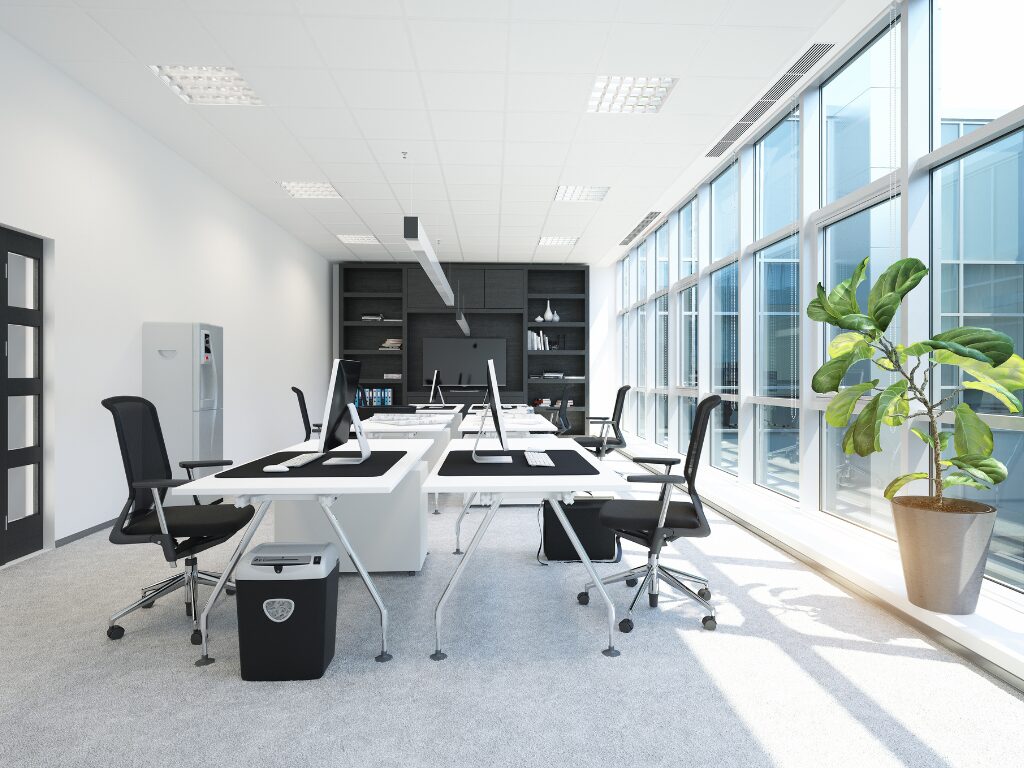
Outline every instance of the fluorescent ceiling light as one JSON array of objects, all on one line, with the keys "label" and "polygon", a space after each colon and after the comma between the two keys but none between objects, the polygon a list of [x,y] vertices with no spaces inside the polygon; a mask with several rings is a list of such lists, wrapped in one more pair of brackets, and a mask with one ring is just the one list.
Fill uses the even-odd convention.
[{"label": "fluorescent ceiling light", "polygon": [[573,186],[561,185],[555,190],[554,200],[559,201],[603,201],[610,188],[606,186]]},{"label": "fluorescent ceiling light", "polygon": [[150,65],[150,69],[157,76],[177,95],[187,103],[199,105],[223,105],[262,106],[262,101],[236,69],[231,67],[209,66]]},{"label": "fluorescent ceiling light", "polygon": [[373,235],[344,235],[340,234],[336,236],[343,243],[349,245],[379,245],[380,243],[378,239]]},{"label": "fluorescent ceiling light", "polygon": [[557,247],[574,246],[579,239],[576,237],[554,236],[541,236],[538,242],[538,246],[543,247]]},{"label": "fluorescent ceiling light", "polygon": [[447,306],[455,306],[454,294],[427,235],[416,216],[405,216],[403,222],[403,237],[440,296]]},{"label": "fluorescent ceiling light", "polygon": [[307,182],[283,181],[279,183],[292,198],[305,199],[317,199],[340,198],[341,196],[331,184],[326,182]]},{"label": "fluorescent ceiling light", "polygon": [[596,78],[587,107],[587,113],[657,113],[668,96],[675,82],[675,78],[660,76],[611,76],[601,75]]}]

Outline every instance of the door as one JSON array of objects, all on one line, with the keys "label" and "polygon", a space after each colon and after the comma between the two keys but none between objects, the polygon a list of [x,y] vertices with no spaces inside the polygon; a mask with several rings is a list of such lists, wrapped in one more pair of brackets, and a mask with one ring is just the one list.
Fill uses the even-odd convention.
[{"label": "door", "polygon": [[3,296],[3,337],[5,353],[0,374],[6,406],[0,413],[4,423],[0,427],[7,443],[2,448],[3,465],[0,469],[5,487],[0,499],[2,523],[0,534],[0,563],[5,563],[41,549],[43,545],[42,498],[42,414],[43,410],[42,363],[42,271],[43,241],[0,227],[0,251],[5,261]]}]

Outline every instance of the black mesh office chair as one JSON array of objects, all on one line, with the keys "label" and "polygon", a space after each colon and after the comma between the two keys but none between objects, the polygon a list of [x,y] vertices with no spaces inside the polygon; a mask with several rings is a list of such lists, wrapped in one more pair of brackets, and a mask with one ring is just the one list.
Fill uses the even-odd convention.
[{"label": "black mesh office chair", "polygon": [[631,387],[627,384],[619,388],[611,417],[592,417],[587,420],[591,424],[601,424],[601,430],[598,436],[587,435],[575,437],[576,442],[596,454],[598,458],[603,458],[613,450],[623,448],[627,445],[620,428],[620,423],[626,395]]},{"label": "black mesh office chair", "polygon": [[[198,570],[196,554],[227,540],[249,523],[254,513],[252,505],[242,508],[214,503],[164,507],[163,502],[168,489],[189,481],[173,477],[156,409],[152,403],[140,397],[121,396],[104,399],[101,404],[112,413],[128,486],[128,498],[108,537],[113,544],[155,543],[161,546],[165,559],[172,564],[184,557],[185,571],[143,589],[141,598],[111,617],[108,624],[107,637],[120,640],[125,629],[116,623],[123,617],[139,608],[151,608],[157,600],[183,587],[186,591],[186,614],[193,618],[192,644],[201,644],[197,600],[199,583],[215,585],[221,574]],[[194,469],[229,466],[232,462],[223,460],[180,461],[191,481]],[[234,585],[229,583],[228,593],[233,595]]]},{"label": "black mesh office chair", "polygon": [[298,387],[291,387],[297,398],[300,410],[301,417],[305,434],[305,440],[308,441],[314,432],[319,433],[322,424],[316,423],[311,424],[304,394]]},{"label": "black mesh office chair", "polygon": [[[657,607],[660,581],[697,602],[709,612],[701,621],[706,630],[716,629],[715,610],[708,601],[711,596],[707,579],[668,567],[659,562],[660,553],[665,544],[681,537],[707,537],[710,531],[695,485],[698,464],[712,413],[722,400],[715,394],[700,401],[696,410],[682,476],[668,474],[668,468],[679,463],[680,459],[655,457],[636,457],[633,462],[665,465],[665,474],[632,475],[627,478],[630,482],[662,484],[660,498],[654,501],[625,499],[606,502],[599,513],[599,523],[614,530],[620,537],[640,544],[649,550],[649,559],[644,565],[601,579],[602,585],[625,581],[627,586],[635,586],[642,577],[640,586],[631,603],[626,617],[619,622],[620,631],[627,633],[633,630],[632,611],[641,593],[647,588],[650,607]],[[672,485],[685,483],[689,501],[671,502]],[[578,601],[585,606],[589,601],[589,591],[594,585],[591,581],[578,596]],[[684,582],[699,583],[700,589],[695,593]]]},{"label": "black mesh office chair", "polygon": [[571,430],[571,424],[568,417],[569,387],[567,386],[563,388],[558,409],[555,415],[554,421],[558,429],[556,436],[564,436]]}]

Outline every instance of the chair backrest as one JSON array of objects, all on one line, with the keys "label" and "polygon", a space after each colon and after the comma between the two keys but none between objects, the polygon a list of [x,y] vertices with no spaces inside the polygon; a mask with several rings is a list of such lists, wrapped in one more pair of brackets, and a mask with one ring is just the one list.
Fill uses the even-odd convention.
[{"label": "chair backrest", "polygon": [[701,454],[712,414],[714,410],[722,401],[718,395],[708,395],[697,405],[691,430],[689,443],[683,467],[683,475],[687,483],[687,489],[692,497],[696,497],[695,480]]},{"label": "chair backrest", "polygon": [[311,438],[312,430],[305,399],[304,394],[298,387],[291,387],[297,398],[300,410],[301,417],[305,434],[305,440],[307,441]]},{"label": "chair backrest", "polygon": [[[130,501],[122,512],[121,518],[126,517],[128,512],[137,512],[153,508],[152,492],[148,489],[134,489],[134,482],[149,480],[165,480],[173,477],[156,409],[152,403],[144,398],[132,396],[118,396],[105,399],[101,402],[112,414],[122,457]],[[166,496],[166,489],[159,492],[161,500]],[[119,524],[115,524],[115,529],[119,531]]]},{"label": "chair backrest", "polygon": [[563,387],[559,407],[556,416],[556,422],[559,429],[557,434],[562,435],[568,433],[571,427],[568,416],[568,406],[569,386]]},{"label": "chair backrest", "polygon": [[625,445],[625,441],[620,428],[620,423],[627,393],[631,389],[631,385],[624,385],[618,389],[614,406],[611,418],[612,426],[616,439]]}]

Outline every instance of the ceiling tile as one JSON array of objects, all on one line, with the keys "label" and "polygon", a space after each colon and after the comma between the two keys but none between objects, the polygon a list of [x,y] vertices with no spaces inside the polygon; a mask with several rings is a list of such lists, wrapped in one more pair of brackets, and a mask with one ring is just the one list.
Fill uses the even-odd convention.
[{"label": "ceiling tile", "polygon": [[90,15],[127,49],[141,61],[150,64],[173,64],[224,65],[229,63],[226,54],[208,33],[200,27],[187,15],[166,8],[130,9],[112,9],[108,7],[91,11]]},{"label": "ceiling tile", "polygon": [[722,14],[717,20],[719,24],[758,27],[788,26],[815,29],[822,25],[842,3],[843,0],[774,0],[768,5],[761,0],[731,0],[724,8]]},{"label": "ceiling tile", "polygon": [[584,113],[594,80],[594,75],[524,74],[511,73],[507,78],[508,90],[507,108],[512,112],[568,112],[578,115]]},{"label": "ceiling tile", "polygon": [[493,217],[493,226],[497,226],[498,222],[499,203],[497,199],[484,198],[486,199],[452,199],[451,204],[452,210],[461,223],[465,215],[481,215],[486,214]]},{"label": "ceiling tile", "polygon": [[761,95],[771,84],[763,77],[722,77],[717,75],[684,77],[677,82],[657,117],[671,115],[721,115],[730,118],[729,124],[741,115],[747,106]]},{"label": "ceiling tile", "polygon": [[111,35],[81,9],[75,8],[21,6],[17,7],[0,7],[0,27],[44,58],[60,62],[120,62],[133,60],[131,54]]},{"label": "ceiling tile", "polygon": [[[383,162],[413,165],[437,165],[437,156],[435,146],[432,141],[418,141],[401,139],[382,140],[368,137],[368,143],[378,162]],[[403,158],[402,152],[407,152],[407,156]]]},{"label": "ceiling tile", "polygon": [[[326,16],[335,15],[356,17],[362,16],[401,17],[403,13],[400,0],[374,0],[370,2],[363,0],[280,0],[286,2],[294,4],[302,14],[317,16]],[[228,0],[232,2],[246,3],[250,0]],[[259,0],[263,2],[277,2],[278,0]],[[205,2],[205,0],[195,0],[199,2]]]},{"label": "ceiling tile", "polygon": [[[575,21],[581,19],[588,19],[592,21],[610,21],[614,18],[616,9],[620,4],[619,0],[559,0],[555,2],[548,0],[515,0],[510,10],[510,15],[514,19],[545,21],[559,20],[566,21]],[[633,0],[627,7],[642,0]]]},{"label": "ceiling tile", "polygon": [[310,34],[315,41],[324,61],[330,68],[358,70],[378,67],[385,61],[389,69],[412,70],[416,68],[403,21],[399,19],[367,18],[342,18],[322,17],[308,24]]},{"label": "ceiling tile", "polygon": [[479,165],[463,165],[447,164],[444,168],[444,179],[450,185],[479,184],[489,184],[496,185],[502,183],[502,170],[501,166]]},{"label": "ceiling tile", "polygon": [[501,211],[503,218],[509,216],[509,224],[515,224],[513,220],[517,217],[528,217],[533,220],[538,218],[542,221],[548,210],[551,203],[550,199],[543,201],[520,201],[503,198],[501,205]]},{"label": "ceiling tile", "polygon": [[503,139],[504,117],[502,112],[433,111],[429,113],[434,137],[439,140],[449,140],[460,141],[464,140],[477,141],[491,140],[498,141]]},{"label": "ceiling tile", "polygon": [[[725,9],[733,5],[734,0],[726,0],[717,3],[683,2],[679,0],[634,0],[634,2],[621,4],[615,17],[620,22],[632,22],[649,25],[696,24],[707,25],[715,23],[726,13]],[[765,5],[764,0],[751,0],[752,4]],[[779,0],[774,0],[768,5],[773,10]],[[812,4],[815,0],[803,0]]]},{"label": "ceiling tile", "polygon": [[712,56],[715,63],[715,74],[725,77],[761,77],[778,72],[784,63],[801,53],[809,41],[808,30],[778,27],[767,34],[764,29],[755,27],[729,27],[722,26],[711,29],[703,39],[704,44],[698,53],[701,58]]},{"label": "ceiling tile", "polygon": [[607,45],[611,29],[609,24],[575,21],[570,23],[554,22],[514,22],[510,25],[508,66],[510,72],[582,73],[592,74],[597,70],[601,55]]},{"label": "ceiling tile", "polygon": [[463,164],[500,165],[502,161],[502,144],[498,142],[471,142],[437,141],[437,150],[442,163]]},{"label": "ceiling tile", "polygon": [[616,26],[615,41],[604,53],[597,68],[604,74],[663,75],[678,77],[689,71],[696,54],[701,50],[711,28],[701,26],[658,24],[622,24]]},{"label": "ceiling tile", "polygon": [[322,163],[359,163],[374,162],[375,158],[371,152],[366,142],[359,139],[333,139],[311,138],[300,141],[314,161]]},{"label": "ceiling tile", "polygon": [[519,0],[487,0],[483,3],[479,0],[416,0],[407,4],[406,15],[410,18],[498,19],[505,18],[508,14],[510,4]]},{"label": "ceiling tile", "polygon": [[360,138],[362,134],[352,115],[347,109],[334,108],[279,107],[274,110],[294,136],[301,138]]},{"label": "ceiling tile", "polygon": [[412,20],[408,24],[417,65],[420,69],[453,72],[501,72],[505,70],[506,57],[507,25],[489,22]]},{"label": "ceiling tile", "polygon": [[448,184],[449,199],[453,201],[460,200],[491,200],[496,201],[500,199],[501,188],[498,184],[492,185],[460,184]]},{"label": "ceiling tile", "polygon": [[549,186],[532,186],[506,185],[502,191],[502,201],[541,201],[548,202],[552,199],[553,193],[553,189]]},{"label": "ceiling tile", "polygon": [[278,107],[342,108],[344,104],[335,82],[328,71],[323,69],[250,66],[241,68],[240,72],[267,106]]},{"label": "ceiling tile", "polygon": [[490,111],[503,110],[505,106],[505,76],[498,74],[422,72],[423,89],[428,107],[433,110],[478,111]]},{"label": "ceiling tile", "polygon": [[506,165],[563,166],[570,146],[569,142],[505,142],[504,161]]},{"label": "ceiling tile", "polygon": [[424,108],[423,96],[418,77],[415,72],[402,72],[371,70],[360,71],[348,70],[333,70],[332,74],[349,107],[353,109],[393,109],[420,110]]},{"label": "ceiling tile", "polygon": [[386,162],[379,164],[388,181],[392,183],[401,195],[408,196],[410,184],[416,187],[429,184],[434,185],[443,185],[444,181],[440,165],[434,165],[405,162],[396,162],[390,163]]},{"label": "ceiling tile", "polygon": [[386,184],[387,181],[378,164],[374,163],[321,163],[322,170],[329,180],[333,181],[351,183],[365,183]]},{"label": "ceiling tile", "polygon": [[570,141],[574,138],[581,115],[569,112],[541,114],[537,113],[518,113],[514,112],[508,114],[505,119],[505,133],[504,138],[508,141]]},{"label": "ceiling tile", "polygon": [[506,165],[503,169],[503,183],[508,185],[529,186],[550,185],[552,198],[555,186],[559,183],[560,173],[560,168],[553,166],[515,165]]},{"label": "ceiling tile", "polygon": [[355,119],[367,139],[399,139],[432,140],[433,136],[430,129],[429,113],[424,110],[403,110],[377,109],[373,110],[359,109],[354,112]]},{"label": "ceiling tile", "polygon": [[231,59],[232,64],[240,68],[247,65],[301,67],[317,67],[323,63],[303,22],[297,15],[251,15],[239,13],[199,13],[200,24],[209,32]]},{"label": "ceiling tile", "polygon": [[332,177],[331,180],[337,190],[357,211],[362,212],[359,207],[359,203],[368,200],[385,200],[394,201],[395,197],[394,191],[390,185],[386,183],[358,181]]}]

